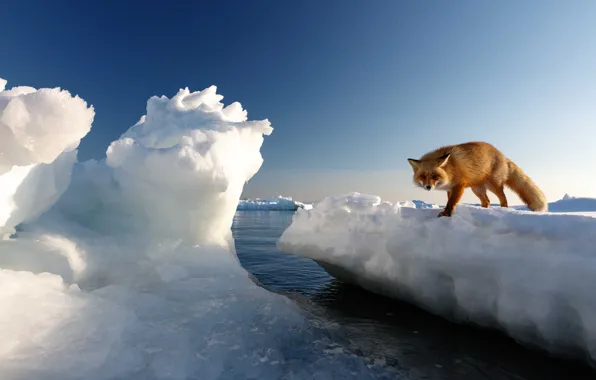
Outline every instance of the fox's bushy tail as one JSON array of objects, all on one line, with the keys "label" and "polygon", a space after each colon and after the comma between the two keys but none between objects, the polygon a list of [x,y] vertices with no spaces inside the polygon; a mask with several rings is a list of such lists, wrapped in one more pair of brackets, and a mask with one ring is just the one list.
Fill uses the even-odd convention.
[{"label": "fox's bushy tail", "polygon": [[530,210],[537,212],[546,212],[548,209],[548,204],[545,195],[537,185],[513,162],[510,159],[508,162],[509,174],[505,184],[508,187],[519,196],[522,201],[527,205]]}]

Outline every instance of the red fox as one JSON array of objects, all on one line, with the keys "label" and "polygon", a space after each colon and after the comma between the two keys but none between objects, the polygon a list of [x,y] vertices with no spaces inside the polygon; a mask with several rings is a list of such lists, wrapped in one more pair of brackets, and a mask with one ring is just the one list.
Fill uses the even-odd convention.
[{"label": "red fox", "polygon": [[461,144],[441,147],[424,155],[418,160],[409,158],[408,160],[414,171],[413,179],[415,184],[429,191],[434,189],[447,191],[448,201],[445,208],[438,216],[451,216],[457,205],[463,195],[465,188],[470,187],[476,196],[480,199],[482,207],[489,207],[490,202],[487,193],[488,189],[498,197],[501,207],[508,207],[507,199],[504,190],[504,186],[508,187],[520,197],[530,210],[538,212],[546,212],[548,207],[546,199],[543,193],[536,185],[515,163],[504,156],[500,151],[490,144],[483,142],[469,142]]}]

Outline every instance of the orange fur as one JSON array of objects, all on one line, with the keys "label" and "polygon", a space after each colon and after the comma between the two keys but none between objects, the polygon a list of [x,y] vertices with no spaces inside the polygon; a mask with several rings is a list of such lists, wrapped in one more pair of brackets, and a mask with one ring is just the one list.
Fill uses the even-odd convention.
[{"label": "orange fur", "polygon": [[547,212],[547,202],[543,193],[536,185],[515,163],[504,156],[500,151],[490,144],[483,142],[469,142],[464,144],[445,146],[423,155],[420,159],[407,159],[414,171],[414,183],[430,191],[434,189],[447,191],[448,201],[446,207],[438,216],[451,216],[462,196],[466,188],[470,187],[476,196],[480,199],[482,207],[488,207],[490,203],[487,193],[487,189],[495,194],[499,199],[501,207],[509,207],[504,191],[504,186],[508,187],[520,197],[530,210],[541,212]]}]

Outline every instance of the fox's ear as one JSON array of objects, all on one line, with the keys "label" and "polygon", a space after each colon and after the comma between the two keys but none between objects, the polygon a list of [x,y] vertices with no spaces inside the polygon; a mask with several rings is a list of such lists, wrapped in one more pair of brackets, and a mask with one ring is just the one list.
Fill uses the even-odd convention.
[{"label": "fox's ear", "polygon": [[446,165],[450,156],[449,152],[448,154],[442,155],[444,156],[439,157],[437,165],[440,168]]},{"label": "fox's ear", "polygon": [[420,161],[415,159],[408,158],[408,162],[409,162],[413,169],[413,170],[417,170],[419,167]]}]

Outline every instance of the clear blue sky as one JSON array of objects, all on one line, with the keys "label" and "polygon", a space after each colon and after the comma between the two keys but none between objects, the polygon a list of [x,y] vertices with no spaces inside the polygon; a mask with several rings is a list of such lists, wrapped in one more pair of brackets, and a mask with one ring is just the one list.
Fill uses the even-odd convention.
[{"label": "clear blue sky", "polygon": [[[153,95],[172,95],[183,86],[197,91],[215,83],[226,102],[241,101],[251,119],[269,118],[275,130],[261,149],[265,162],[260,173],[247,185],[246,196],[268,196],[282,193],[309,201],[338,192],[357,191],[374,193],[391,200],[418,199],[443,202],[444,193],[426,193],[412,186],[407,157],[420,155],[440,145],[483,139],[499,147],[541,185],[552,200],[566,193],[596,197],[596,0],[557,1],[539,0],[486,2],[474,1],[337,1],[176,1],[156,2],[78,1],[17,1],[3,3],[0,15],[0,76],[8,80],[8,86],[27,85],[38,87],[59,86],[80,95],[97,109],[93,129],[80,146],[79,160],[104,157],[106,147],[144,113],[146,100]],[[476,201],[469,190],[464,200]]]}]

